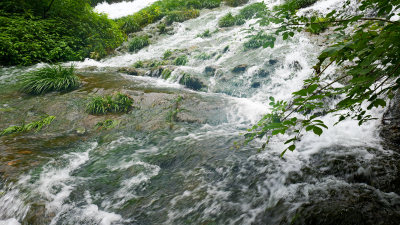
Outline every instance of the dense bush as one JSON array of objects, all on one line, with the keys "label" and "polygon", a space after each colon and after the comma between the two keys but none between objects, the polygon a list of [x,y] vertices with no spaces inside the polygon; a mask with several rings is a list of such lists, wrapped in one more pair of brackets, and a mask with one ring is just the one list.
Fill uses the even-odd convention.
[{"label": "dense bush", "polygon": [[163,17],[168,16],[168,20],[170,23],[175,22],[181,22],[193,18],[197,17],[199,13],[198,9],[209,8],[214,8],[220,6],[222,0],[160,0],[134,14],[118,19],[117,22],[123,31],[128,34],[138,31],[149,24],[153,23],[162,19]]},{"label": "dense bush", "polygon": [[125,37],[115,22],[109,19],[104,15],[100,15],[94,12],[90,6],[84,1],[75,0],[67,1],[55,1],[52,7],[43,14],[43,5],[39,4],[47,1],[27,1],[17,7],[10,7],[16,3],[6,0],[0,4],[5,7],[0,12],[0,64],[5,65],[30,65],[39,62],[54,62],[76,60],[81,60],[86,57],[99,58],[103,57],[110,53],[124,41]]},{"label": "dense bush", "polygon": [[109,113],[124,113],[128,112],[132,109],[133,101],[128,95],[118,93],[112,96],[110,95],[103,96],[105,97],[100,96],[92,97],[86,107],[86,111],[90,114],[95,115],[99,115]]},{"label": "dense bush", "polygon": [[80,83],[79,78],[75,74],[73,66],[66,68],[59,66],[48,66],[28,73],[23,76],[21,80],[22,85],[20,89],[24,93],[36,95],[43,94],[54,91],[69,91],[79,87]]},{"label": "dense bush", "polygon": [[132,52],[136,52],[145,47],[149,45],[150,44],[149,39],[147,36],[136,36],[130,41],[129,46],[129,51]]}]

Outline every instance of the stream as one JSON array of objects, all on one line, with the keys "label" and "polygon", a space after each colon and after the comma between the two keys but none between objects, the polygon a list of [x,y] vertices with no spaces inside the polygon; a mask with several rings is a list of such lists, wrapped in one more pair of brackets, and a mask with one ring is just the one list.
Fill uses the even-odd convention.
[{"label": "stream", "polygon": [[[19,94],[16,84],[18,77],[25,72],[46,65],[40,64],[27,68],[0,68],[0,130],[46,113],[58,117],[54,123],[40,132],[0,137],[0,225],[29,224],[98,224],[103,225],[126,224],[211,224],[400,224],[400,154],[383,147],[379,132],[380,120],[371,121],[361,126],[350,120],[333,127],[338,118],[328,116],[322,118],[330,128],[320,136],[309,133],[302,138],[294,152],[288,152],[281,158],[284,136],[272,140],[265,150],[258,151],[264,140],[256,140],[246,146],[236,147],[234,143],[244,141],[243,133],[269,111],[268,100],[270,96],[283,100],[291,98],[291,93],[301,88],[303,79],[312,73],[316,58],[328,40],[305,33],[296,34],[291,40],[285,41],[278,38],[275,48],[243,49],[248,35],[262,29],[254,20],[248,20],[245,25],[219,29],[206,39],[198,36],[206,30],[216,31],[219,18],[230,12],[237,13],[242,7],[233,8],[224,6],[211,10],[201,10],[201,17],[173,25],[173,33],[153,37],[151,45],[135,53],[123,53],[98,61],[87,59],[82,62],[72,62],[77,68],[83,83],[81,88],[70,93],[56,93],[35,97]],[[167,80],[148,76],[133,76],[118,70],[131,66],[139,60],[161,59],[165,51],[178,48],[188,55],[189,63],[184,66],[177,66]],[[137,108],[127,115],[91,116],[83,111],[87,97],[96,94],[112,93],[117,90],[133,96]],[[106,2],[98,6],[97,11],[109,13],[111,18],[117,18],[145,7],[151,2],[137,0],[130,3],[134,11],[122,12],[128,3],[111,4],[108,12]],[[198,91],[191,90],[179,84],[178,79],[184,73],[193,74],[207,86]],[[345,1],[322,0],[301,12],[313,9],[325,14]],[[118,127],[108,130],[95,130],[95,123],[109,118],[122,121]],[[167,116],[179,96],[182,100],[176,121],[166,121]],[[327,73],[333,76],[341,69],[332,66]],[[376,117],[381,118],[383,109],[373,111]],[[268,6],[277,5],[279,1],[265,1]],[[238,72],[232,72],[237,65],[246,68]],[[212,76],[204,71],[207,66],[213,69]],[[150,27],[142,31],[151,33],[154,28]],[[341,222],[345,216],[348,223]]]}]

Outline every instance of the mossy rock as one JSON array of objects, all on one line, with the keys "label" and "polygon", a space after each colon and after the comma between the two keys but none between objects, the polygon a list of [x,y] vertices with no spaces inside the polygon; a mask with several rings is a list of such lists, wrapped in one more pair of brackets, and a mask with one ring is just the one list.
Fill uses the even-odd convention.
[{"label": "mossy rock", "polygon": [[205,87],[206,87],[198,78],[191,76],[193,75],[187,74],[186,73],[180,78],[179,83],[190,89],[195,90],[199,90]]}]

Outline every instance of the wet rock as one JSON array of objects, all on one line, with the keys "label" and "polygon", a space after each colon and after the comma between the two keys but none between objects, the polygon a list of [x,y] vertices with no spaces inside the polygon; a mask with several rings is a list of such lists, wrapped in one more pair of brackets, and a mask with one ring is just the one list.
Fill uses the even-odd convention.
[{"label": "wet rock", "polygon": [[386,146],[396,151],[400,152],[400,147],[399,149],[400,143],[400,95],[399,93],[395,95],[395,96],[391,101],[386,111],[383,116],[382,121],[382,127],[380,133],[381,137],[385,140],[386,143],[384,143]]},{"label": "wet rock", "polygon": [[272,59],[271,59],[267,62],[271,65],[275,65],[277,62],[278,64],[278,60]]},{"label": "wet rock", "polygon": [[259,82],[253,82],[251,85],[252,88],[259,88],[261,85],[261,83]]},{"label": "wet rock", "polygon": [[242,64],[240,65],[239,65],[234,68],[233,68],[232,72],[235,73],[241,73],[245,72],[248,67],[248,65],[246,64]]},{"label": "wet rock", "polygon": [[269,72],[265,71],[267,70],[262,69],[258,71],[256,75],[259,77],[264,78],[268,77],[270,75]]},{"label": "wet rock", "polygon": [[138,70],[134,68],[128,67],[125,67],[118,69],[118,72],[125,73],[129,75],[138,76],[139,74]]},{"label": "wet rock", "polygon": [[289,67],[295,71],[299,71],[303,69],[303,68],[299,62],[297,61],[293,61],[290,65],[289,63]]},{"label": "wet rock", "polygon": [[216,70],[217,70],[215,66],[208,66],[206,67],[205,68],[204,73],[208,76],[214,76],[216,72]]},{"label": "wet rock", "polygon": [[368,187],[360,185],[354,185],[356,186],[333,187],[323,191],[321,190],[312,191],[309,195],[310,201],[302,205],[297,209],[296,214],[292,219],[290,224],[301,225],[315,224],[334,225],[391,225],[400,224],[400,200],[398,196],[395,197],[388,194],[383,194],[378,191]]},{"label": "wet rock", "polygon": [[188,74],[184,74],[179,81],[179,83],[190,89],[195,90],[199,90],[204,87],[206,87],[198,78],[194,77],[193,76]]},{"label": "wet rock", "polygon": [[157,67],[159,68],[156,68],[150,71],[150,76],[153,77],[161,77],[162,73],[164,69],[161,67]]}]

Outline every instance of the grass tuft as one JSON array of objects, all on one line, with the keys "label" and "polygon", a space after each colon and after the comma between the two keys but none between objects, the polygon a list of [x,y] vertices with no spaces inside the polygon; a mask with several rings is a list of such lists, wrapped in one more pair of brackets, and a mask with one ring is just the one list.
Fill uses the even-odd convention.
[{"label": "grass tuft", "polygon": [[39,132],[42,128],[47,126],[51,124],[55,118],[55,116],[44,116],[46,117],[42,117],[40,120],[18,126],[11,126],[7,128],[0,132],[0,137],[3,136],[15,133],[19,133],[31,131],[31,130],[35,130],[35,132]]},{"label": "grass tuft", "polygon": [[178,57],[174,60],[174,65],[181,66],[183,66],[187,64],[188,63],[188,59],[187,56],[183,55]]},{"label": "grass tuft", "polygon": [[120,93],[116,94],[112,96],[108,95],[104,96],[98,96],[92,97],[86,107],[86,111],[90,114],[95,115],[100,115],[110,113],[125,113],[130,111],[133,107],[133,100],[128,95]]},{"label": "grass tuft", "polygon": [[244,4],[248,2],[250,0],[223,0],[225,1],[227,5],[234,7],[236,7]]},{"label": "grass tuft", "polygon": [[20,90],[25,93],[34,95],[38,95],[43,94],[54,91],[60,91],[64,92],[69,91],[75,89],[80,86],[80,82],[79,77],[75,75],[75,70],[72,64],[69,68],[65,68],[59,65],[55,66],[48,66],[28,73],[24,75],[21,80],[21,86]]}]

